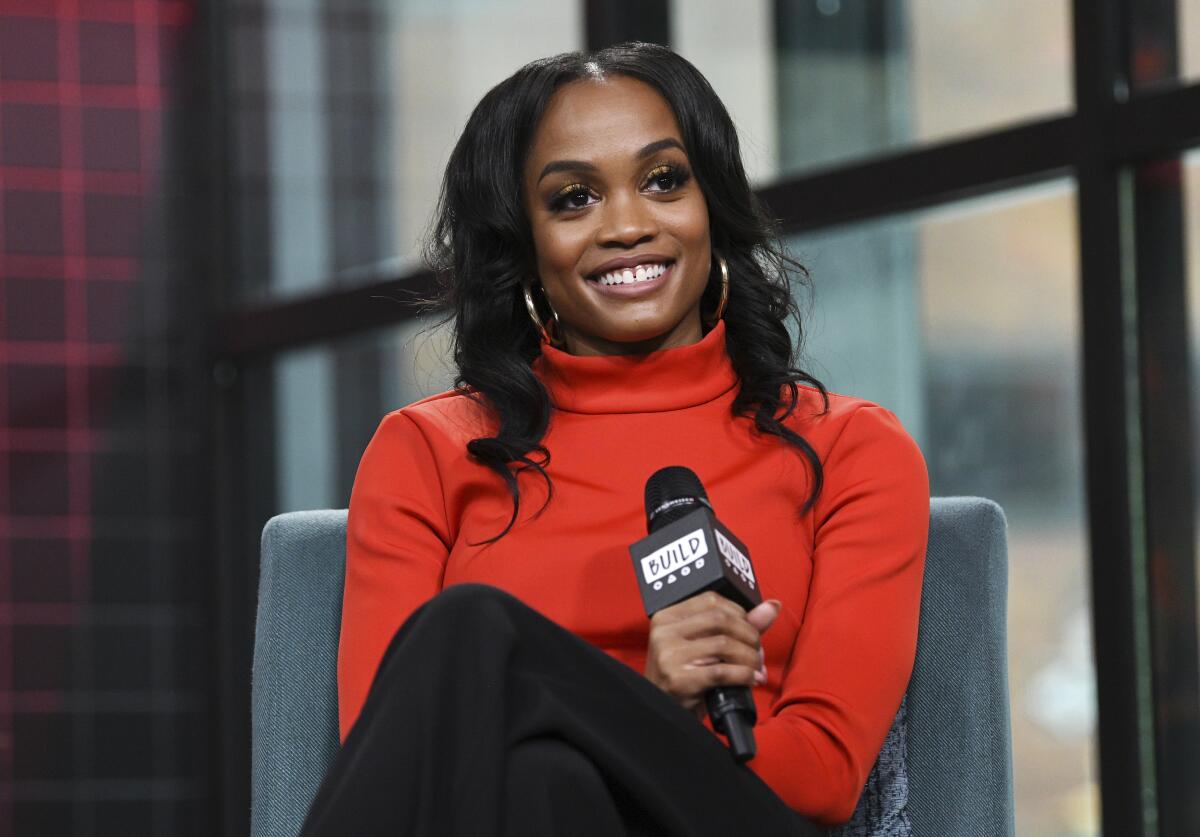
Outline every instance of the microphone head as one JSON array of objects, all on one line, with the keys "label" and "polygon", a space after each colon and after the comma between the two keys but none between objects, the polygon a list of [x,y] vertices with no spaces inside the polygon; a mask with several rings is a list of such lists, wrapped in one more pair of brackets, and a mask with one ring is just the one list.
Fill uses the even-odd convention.
[{"label": "microphone head", "polygon": [[645,489],[645,506],[648,532],[653,532],[703,506],[711,509],[711,505],[699,477],[691,469],[681,466],[668,466],[657,471],[648,479]]}]

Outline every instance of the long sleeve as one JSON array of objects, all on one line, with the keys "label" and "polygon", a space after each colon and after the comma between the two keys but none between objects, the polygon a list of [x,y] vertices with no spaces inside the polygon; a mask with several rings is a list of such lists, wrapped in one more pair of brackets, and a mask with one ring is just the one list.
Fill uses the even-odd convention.
[{"label": "long sleeve", "polygon": [[385,649],[397,629],[415,609],[440,591],[451,538],[440,472],[427,440],[413,419],[398,410],[385,416],[361,459],[351,495],[348,516],[346,570],[338,664],[339,714],[340,735],[343,741],[359,714]]},{"label": "long sleeve", "polygon": [[870,404],[853,412],[823,462],[827,481],[814,510],[815,540],[812,577],[805,611],[770,719],[760,720],[756,733],[759,754],[749,765],[791,808],[829,825],[846,821],[851,815],[906,689],[914,661],[929,516],[929,486],[925,463],[918,447],[891,412]]}]

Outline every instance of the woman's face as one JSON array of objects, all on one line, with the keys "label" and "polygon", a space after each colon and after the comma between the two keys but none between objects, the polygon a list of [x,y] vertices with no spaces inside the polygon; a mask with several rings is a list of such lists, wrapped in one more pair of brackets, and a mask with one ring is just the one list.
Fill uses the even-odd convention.
[{"label": "woman's face", "polygon": [[699,303],[712,268],[707,205],[691,169],[675,117],[666,100],[650,85],[627,77],[612,76],[603,81],[583,80],[567,83],[554,94],[536,130],[524,171],[524,199],[533,232],[539,280],[559,319],[567,351],[582,355],[641,353],[694,343],[702,337]]}]

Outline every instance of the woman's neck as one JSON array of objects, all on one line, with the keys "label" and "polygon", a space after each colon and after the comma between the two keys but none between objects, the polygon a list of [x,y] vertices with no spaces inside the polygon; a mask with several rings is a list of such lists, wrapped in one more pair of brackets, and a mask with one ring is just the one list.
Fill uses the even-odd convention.
[{"label": "woman's neck", "polygon": [[737,385],[738,379],[726,349],[725,324],[722,320],[699,340],[692,344],[636,355],[580,356],[543,344],[540,356],[534,359],[533,369],[546,387],[555,408],[569,412],[599,414],[657,412],[690,408],[722,397]]}]

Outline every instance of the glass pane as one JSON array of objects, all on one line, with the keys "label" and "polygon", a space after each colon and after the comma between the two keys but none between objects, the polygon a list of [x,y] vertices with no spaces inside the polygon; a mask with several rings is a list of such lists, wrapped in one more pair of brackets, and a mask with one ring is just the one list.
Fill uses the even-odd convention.
[{"label": "glass pane", "polygon": [[1200,79],[1200,0],[1178,0],[1179,17],[1178,22],[1178,30],[1180,43],[1181,71],[1184,78],[1188,80]]},{"label": "glass pane", "polygon": [[1009,661],[1018,834],[1098,834],[1098,791],[1095,764],[1095,704],[1089,607],[1080,377],[1077,243],[1074,188],[1069,182],[1058,182],[882,221],[796,237],[790,246],[813,275],[804,365],[835,391],[868,398],[893,409],[920,443],[929,467],[933,496],[978,495],[1000,502],[1009,521]]},{"label": "glass pane", "polygon": [[383,414],[426,396],[451,388],[453,375],[449,357],[448,329],[436,321],[415,319],[401,325],[333,343],[289,352],[272,361],[271,378],[275,419],[275,508],[271,513],[322,508],[346,508],[359,460]]},{"label": "glass pane", "polygon": [[419,0],[401,3],[351,2],[331,4],[318,0],[245,0],[231,5],[229,35],[233,95],[230,114],[234,136],[235,225],[237,273],[231,295],[238,302],[262,302],[395,275],[412,269],[435,201],[446,159],[472,107],[491,86],[531,59],[581,47],[581,4],[546,0]]},{"label": "glass pane", "polygon": [[906,146],[945,139],[1068,110],[1072,107],[1070,6],[1066,0],[958,0],[910,0],[904,3],[876,3],[857,0],[749,0],[735,4],[709,0],[675,0],[672,39],[677,48],[706,73],[732,112],[742,132],[751,174],[758,181]]},{"label": "glass pane", "polygon": [[735,4],[718,0],[671,0],[671,41],[673,48],[690,61],[705,75],[728,110],[738,130],[744,164],[752,183],[759,185],[776,179],[779,173],[778,104],[774,39],[774,3],[769,0],[743,0]]}]

